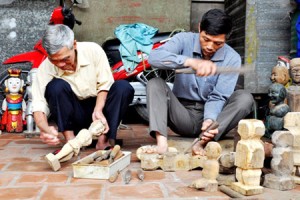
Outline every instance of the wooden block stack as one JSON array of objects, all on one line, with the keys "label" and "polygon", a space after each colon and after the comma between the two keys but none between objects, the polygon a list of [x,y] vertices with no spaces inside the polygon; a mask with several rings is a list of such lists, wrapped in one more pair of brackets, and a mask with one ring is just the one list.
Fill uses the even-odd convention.
[{"label": "wooden block stack", "polygon": [[263,188],[264,187],[260,186],[261,168],[263,167],[265,155],[262,141],[259,139],[265,134],[265,128],[263,122],[259,120],[253,119],[247,120],[240,120],[238,127],[238,132],[242,139],[237,143],[236,152],[235,165],[237,166],[236,171],[236,177],[238,181],[231,184],[232,189],[246,196],[259,194],[263,192]]}]

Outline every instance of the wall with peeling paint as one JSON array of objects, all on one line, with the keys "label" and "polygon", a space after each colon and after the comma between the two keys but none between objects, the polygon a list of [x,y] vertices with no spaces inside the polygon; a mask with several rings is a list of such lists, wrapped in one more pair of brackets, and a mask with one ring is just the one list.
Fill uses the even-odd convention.
[{"label": "wall with peeling paint", "polygon": [[121,24],[142,23],[158,28],[160,32],[171,31],[177,28],[181,28],[186,30],[190,30],[191,1],[187,0],[109,0],[89,0],[89,8],[75,8],[74,12],[77,18],[83,22],[82,26],[75,27],[74,31],[78,40],[83,41],[94,41],[101,44],[109,37],[115,37],[114,32],[115,28]]}]

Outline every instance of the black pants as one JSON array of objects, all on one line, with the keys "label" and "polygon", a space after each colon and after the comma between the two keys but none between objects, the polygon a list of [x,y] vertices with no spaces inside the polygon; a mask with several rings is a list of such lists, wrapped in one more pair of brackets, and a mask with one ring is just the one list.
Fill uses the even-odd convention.
[{"label": "black pants", "polygon": [[[70,85],[65,80],[55,78],[49,82],[46,88],[45,95],[50,110],[51,116],[56,123],[60,132],[64,131],[71,130],[76,134],[83,128],[88,128],[92,122],[92,115],[96,102],[96,97],[92,97],[84,100],[79,100],[72,90]],[[107,122],[110,128],[109,132],[107,133],[108,139],[116,139],[117,129],[121,120],[125,113],[127,109],[129,104],[132,102],[134,94],[134,90],[128,82],[129,81],[122,80],[118,81],[115,81],[111,87],[108,93],[103,113],[107,120]]]},{"label": "black pants", "polygon": [[[152,137],[156,131],[167,138],[167,128],[168,126],[177,134],[188,137],[197,137],[201,132],[201,128],[203,120],[204,106],[204,102],[186,101],[188,100],[178,99],[163,80],[159,78],[153,78],[147,84],[147,106],[149,114],[149,130]],[[248,115],[252,110],[254,100],[251,94],[243,90],[236,90],[230,97],[225,104],[223,109],[216,120],[219,124],[218,128],[219,132],[214,139],[217,141],[223,137],[226,133],[237,126],[239,121]]]}]

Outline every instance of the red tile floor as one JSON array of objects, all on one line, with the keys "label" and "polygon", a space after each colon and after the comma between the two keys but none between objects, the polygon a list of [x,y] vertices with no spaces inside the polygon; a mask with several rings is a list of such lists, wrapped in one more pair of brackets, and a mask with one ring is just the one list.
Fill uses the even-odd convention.
[{"label": "red tile floor", "polygon": [[[57,172],[53,172],[45,161],[43,156],[57,149],[57,148],[43,144],[38,137],[29,138],[25,138],[23,134],[13,134],[3,133],[0,137],[0,199],[30,199],[41,200],[68,199],[72,200],[77,199],[105,199],[109,200],[114,199],[180,199],[230,199],[227,195],[220,192],[216,192],[210,193],[193,189],[188,187],[189,184],[200,176],[200,169],[189,171],[165,172],[161,170],[151,171],[145,171],[145,178],[142,183],[136,176],[136,170],[140,168],[140,163],[135,154],[136,149],[142,145],[154,144],[154,140],[147,134],[147,130],[148,126],[143,124],[130,124],[128,130],[119,130],[118,138],[123,140],[122,150],[132,151],[131,163],[127,168],[133,172],[133,176],[129,184],[125,184],[122,175],[123,169],[116,182],[111,183],[106,180],[88,179],[83,179],[73,178],[71,163],[93,152],[94,148],[89,148],[82,150],[79,156],[66,163],[62,164],[62,168]],[[265,188],[263,194],[252,196],[251,199],[300,199],[300,186],[290,191],[279,191]]]}]

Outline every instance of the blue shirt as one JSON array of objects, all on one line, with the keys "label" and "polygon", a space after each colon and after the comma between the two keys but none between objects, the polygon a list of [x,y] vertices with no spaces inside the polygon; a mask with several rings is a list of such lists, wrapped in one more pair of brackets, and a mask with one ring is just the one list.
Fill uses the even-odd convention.
[{"label": "blue shirt", "polygon": [[[205,103],[204,110],[204,119],[210,119],[215,120],[222,109],[225,103],[234,91],[239,74],[235,73],[226,73],[205,77],[200,77],[193,74],[176,74],[173,89],[174,94],[178,97],[196,101],[200,101]],[[184,61],[188,58],[197,58],[201,59],[202,57],[200,42],[199,37],[199,33],[183,32],[185,33],[179,33],[172,37],[170,41],[161,46],[150,53],[148,62],[154,67],[164,69],[170,69],[183,68]],[[211,59],[218,67],[232,67],[241,68],[241,56],[232,48],[226,44],[216,52]]]}]

